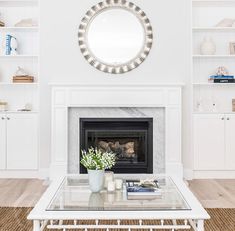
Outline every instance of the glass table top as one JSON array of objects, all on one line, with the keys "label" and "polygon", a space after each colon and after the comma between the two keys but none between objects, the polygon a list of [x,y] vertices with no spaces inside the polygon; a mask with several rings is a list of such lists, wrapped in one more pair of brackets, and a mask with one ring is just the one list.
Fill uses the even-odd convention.
[{"label": "glass table top", "polygon": [[63,181],[46,210],[49,211],[117,211],[138,211],[179,210],[191,210],[189,206],[183,196],[180,192],[177,187],[174,183],[170,177],[155,178],[158,180],[160,188],[160,195],[143,198],[133,199],[128,199],[125,185],[125,181],[123,184],[123,189],[110,193],[104,190],[99,193],[92,193],[89,188],[88,180],[77,177],[65,177]]}]

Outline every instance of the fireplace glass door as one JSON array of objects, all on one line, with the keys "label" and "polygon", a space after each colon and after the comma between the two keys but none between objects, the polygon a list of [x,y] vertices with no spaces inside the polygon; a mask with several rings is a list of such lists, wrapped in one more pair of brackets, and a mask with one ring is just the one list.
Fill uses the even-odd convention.
[{"label": "fireplace glass door", "polygon": [[[115,166],[112,170],[116,173],[153,173],[153,152],[152,154],[153,146],[153,137],[152,118],[80,118],[80,143],[82,149],[86,149],[90,147],[98,148],[103,152],[112,152],[116,154],[117,162]],[[86,173],[86,169],[80,164],[80,173]]]}]

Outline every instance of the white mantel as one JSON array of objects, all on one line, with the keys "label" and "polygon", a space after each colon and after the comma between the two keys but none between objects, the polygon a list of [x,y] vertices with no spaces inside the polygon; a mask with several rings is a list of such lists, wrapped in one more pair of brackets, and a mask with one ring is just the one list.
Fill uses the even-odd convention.
[{"label": "white mantel", "polygon": [[52,151],[50,171],[51,178],[53,178],[67,174],[68,141],[68,108],[73,107],[79,108],[80,107],[134,107],[155,107],[165,107],[165,136],[166,174],[173,174],[182,177],[183,175],[181,156],[181,100],[182,102],[181,96],[183,84],[179,83],[172,84],[142,85],[85,85],[74,83],[51,83],[52,91],[52,134],[51,138],[52,144]]}]

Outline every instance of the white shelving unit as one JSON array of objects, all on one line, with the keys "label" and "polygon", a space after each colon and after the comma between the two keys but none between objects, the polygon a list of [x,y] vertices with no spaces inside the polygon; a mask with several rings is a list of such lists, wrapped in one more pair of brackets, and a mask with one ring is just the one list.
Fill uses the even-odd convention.
[{"label": "white shelving unit", "polygon": [[[229,111],[232,113],[232,99],[235,98],[235,83],[209,83],[208,80],[209,76],[215,74],[216,70],[219,66],[225,66],[231,75],[235,75],[235,55],[229,53],[229,42],[235,42],[235,27],[215,27],[219,22],[225,18],[234,18],[235,6],[235,0],[192,0],[192,72],[192,76],[193,104],[193,113],[197,113],[199,109],[197,105],[201,105],[206,108],[205,113],[210,112],[211,105],[216,104],[215,98],[219,101],[217,106],[218,113],[228,112]],[[211,37],[216,45],[216,55],[200,55],[200,45],[205,36]],[[230,104],[230,111],[229,109]]]},{"label": "white shelving unit", "polygon": [[235,31],[235,27],[230,27],[232,28],[228,27],[194,27],[192,28],[193,32],[223,32],[221,31],[226,32],[231,32]]},{"label": "white shelving unit", "polygon": [[13,85],[18,86],[39,86],[39,84],[37,83],[14,83],[8,82],[10,83],[6,82],[2,82],[1,81],[0,86],[15,86]]},{"label": "white shelving unit", "polygon": [[200,58],[207,59],[210,58],[208,59],[217,58],[235,58],[235,55],[193,55],[193,58]]},{"label": "white shelving unit", "polygon": [[[0,100],[8,102],[8,109],[11,111],[15,111],[24,108],[25,104],[31,104],[34,111],[38,111],[39,107],[39,89],[38,87],[40,82],[39,73],[39,9],[39,5],[37,1],[31,0],[0,0],[0,20],[5,23],[5,27],[0,27],[0,43],[4,44],[4,40],[7,34],[13,35],[18,40],[18,55],[6,55],[4,45],[0,51]],[[12,79],[19,65],[35,78],[35,83],[13,83]],[[32,18],[37,24],[37,26],[27,27],[16,27],[15,24],[22,20],[22,19]]]},{"label": "white shelving unit", "polygon": [[[15,37],[18,42],[18,55],[6,55],[4,46],[1,46],[0,53],[0,100],[8,103],[8,111],[0,111],[0,175],[7,176],[10,174],[14,177],[25,175],[37,175],[39,168],[39,126],[39,93],[40,87],[39,64],[39,2],[32,0],[0,0],[0,20],[5,23],[5,27],[0,27],[0,44],[4,44],[6,35],[9,34]],[[35,81],[32,83],[15,83],[11,80],[19,67],[23,68],[29,75],[34,76]],[[22,19],[32,18],[35,23],[36,21],[38,26],[26,27],[16,27],[15,24],[22,20]],[[24,111],[26,105],[32,105],[32,111]]]},{"label": "white shelving unit", "polygon": [[37,27],[16,27],[12,26],[14,27],[0,27],[0,31],[2,32],[3,31],[38,31],[39,28]]},{"label": "white shelving unit", "polygon": [[[235,27],[215,27],[223,18],[234,18],[235,6],[235,0],[192,0],[192,74],[191,79],[192,101],[193,106],[192,115],[192,141],[193,167],[192,178],[230,178],[235,176],[235,147],[234,143],[235,129],[235,112],[232,111],[232,99],[235,99],[235,83],[212,83],[208,82],[209,77],[214,74],[219,66],[225,66],[231,75],[235,75],[235,55],[229,53],[229,42],[235,42]],[[216,55],[200,55],[200,45],[206,35],[211,37],[216,45]]]},{"label": "white shelving unit", "polygon": [[20,58],[38,58],[38,55],[22,55],[18,54],[20,55],[0,55],[0,58],[7,58],[11,59]]}]

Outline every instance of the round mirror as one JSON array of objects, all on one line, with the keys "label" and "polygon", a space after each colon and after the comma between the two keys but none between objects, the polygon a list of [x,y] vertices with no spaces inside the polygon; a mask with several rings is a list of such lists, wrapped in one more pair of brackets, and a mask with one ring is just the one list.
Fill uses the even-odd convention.
[{"label": "round mirror", "polygon": [[119,9],[108,9],[95,17],[87,31],[87,38],[88,46],[92,54],[99,60],[104,63],[111,65],[119,65],[124,64],[136,57],[143,48],[144,40],[145,38],[144,33],[144,29],[138,18],[127,10]]},{"label": "round mirror", "polygon": [[105,72],[117,74],[120,73],[124,73],[133,69],[140,65],[145,59],[149,53],[152,45],[152,41],[153,37],[152,32],[152,28],[149,20],[141,9],[132,3],[124,0],[106,0],[105,2],[101,2],[89,10],[84,18],[83,18],[79,28],[79,45],[82,53],[89,63],[97,69]]}]

